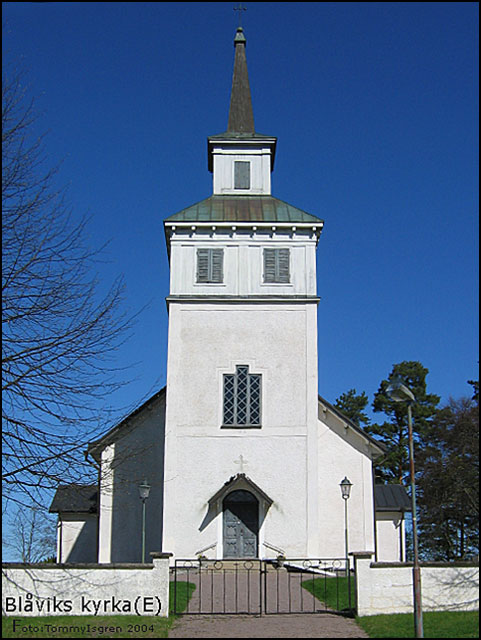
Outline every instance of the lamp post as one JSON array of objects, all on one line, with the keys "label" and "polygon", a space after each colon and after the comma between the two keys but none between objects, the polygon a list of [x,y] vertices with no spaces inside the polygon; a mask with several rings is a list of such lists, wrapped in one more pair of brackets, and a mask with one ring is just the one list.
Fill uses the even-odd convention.
[{"label": "lamp post", "polygon": [[414,615],[415,637],[420,638],[424,638],[423,627],[422,605],[421,590],[421,580],[418,550],[417,525],[416,500],[415,479],[414,454],[412,419],[412,405],[416,400],[414,394],[404,385],[400,379],[394,378],[387,388],[386,392],[395,402],[407,402],[408,424],[410,476],[412,515],[413,543],[413,595]]},{"label": "lamp post", "polygon": [[140,499],[142,500],[142,563],[145,563],[145,503],[149,496],[150,489],[150,485],[148,485],[146,479],[138,486]]},{"label": "lamp post", "polygon": [[345,506],[345,557],[347,577],[349,610],[351,610],[351,600],[350,577],[350,572],[348,552],[348,518],[347,503],[350,496],[351,487],[353,486],[346,476],[340,483],[341,493]]}]

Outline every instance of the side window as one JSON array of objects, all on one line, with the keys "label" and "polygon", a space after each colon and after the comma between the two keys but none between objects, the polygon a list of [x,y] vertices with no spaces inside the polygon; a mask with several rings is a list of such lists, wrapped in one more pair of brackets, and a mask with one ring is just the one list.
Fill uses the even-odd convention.
[{"label": "side window", "polygon": [[196,279],[197,283],[223,283],[223,265],[224,249],[197,249],[197,264]]},{"label": "side window", "polygon": [[290,251],[286,248],[265,248],[263,253],[264,261],[264,283],[290,283]]},{"label": "side window", "polygon": [[245,365],[238,365],[235,374],[224,374],[223,403],[223,426],[240,427],[261,426],[261,374],[249,374],[249,367]]},{"label": "side window", "polygon": [[250,162],[242,161],[234,161],[234,189],[250,189]]}]

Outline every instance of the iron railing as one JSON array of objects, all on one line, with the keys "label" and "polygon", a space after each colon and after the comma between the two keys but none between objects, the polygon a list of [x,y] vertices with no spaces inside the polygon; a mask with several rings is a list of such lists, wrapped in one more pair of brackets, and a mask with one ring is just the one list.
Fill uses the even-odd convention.
[{"label": "iron railing", "polygon": [[[306,559],[280,557],[276,559],[226,559],[222,560],[206,559],[176,559],[171,571],[171,588],[173,592],[173,613],[178,614],[237,614],[252,615],[294,613],[320,613],[325,612],[352,615],[355,607],[354,578],[351,571],[347,570],[345,559]],[[190,583],[193,592],[187,603],[181,602],[180,593],[187,592],[183,583]]]}]

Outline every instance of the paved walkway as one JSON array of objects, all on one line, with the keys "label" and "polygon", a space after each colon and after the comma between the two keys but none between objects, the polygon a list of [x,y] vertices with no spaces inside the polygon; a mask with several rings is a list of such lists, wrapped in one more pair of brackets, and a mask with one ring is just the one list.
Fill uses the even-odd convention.
[{"label": "paved walkway", "polygon": [[[169,634],[169,638],[365,638],[369,637],[353,620],[333,613],[311,593],[303,587],[303,583],[318,576],[300,572],[294,572],[266,565],[264,572],[260,573],[258,564],[249,561],[241,563],[216,562],[208,564],[200,570],[197,566],[189,562],[177,570],[177,581],[194,583],[196,588],[188,605],[187,613],[174,622]],[[262,608],[269,614],[257,615]]]},{"label": "paved walkway", "polygon": [[[235,564],[231,567],[224,562],[218,562],[222,569],[216,570],[211,563],[199,573],[198,568],[177,571],[177,580],[181,583],[186,581],[196,586],[187,606],[185,614],[226,615],[259,615],[261,608],[269,614],[297,614],[329,611],[327,605],[317,599],[313,594],[301,586],[318,575],[299,572],[292,573],[283,568],[275,570],[268,567],[263,575],[259,572],[259,566],[253,566],[248,570],[236,568]],[[253,561],[245,564],[254,565]]]},{"label": "paved walkway", "polygon": [[258,616],[240,615],[231,616],[227,615],[189,615],[183,616],[175,622],[169,633],[169,638],[368,638],[369,636],[351,619],[328,613],[320,614],[295,614]]}]

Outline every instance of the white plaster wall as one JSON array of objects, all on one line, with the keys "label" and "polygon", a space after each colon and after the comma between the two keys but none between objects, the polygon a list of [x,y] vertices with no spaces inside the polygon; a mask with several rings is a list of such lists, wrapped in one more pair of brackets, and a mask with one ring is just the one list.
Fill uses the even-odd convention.
[{"label": "white plaster wall", "polygon": [[401,562],[405,561],[405,522],[400,512],[376,512],[376,519],[377,558],[378,562]]},{"label": "white plaster wall", "polygon": [[[93,615],[168,615],[169,591],[169,558],[154,558],[153,564],[124,566],[80,565],[70,568],[56,566],[3,564],[2,570],[2,612],[6,616]],[[113,611],[113,605],[118,609]]]},{"label": "white plaster wall", "polygon": [[[295,295],[316,296],[316,236],[310,231],[299,230],[294,233],[280,230],[273,233],[269,230],[249,231],[238,230],[229,232],[222,228],[193,231],[189,232],[179,227],[170,237],[171,249],[171,272],[170,295],[230,295],[235,296],[258,295]],[[224,248],[224,282],[212,284],[196,283],[196,248]],[[264,284],[263,279],[263,247],[290,248],[290,271],[291,281],[287,284]]]},{"label": "white plaster wall", "polygon": [[[317,486],[308,462],[311,456],[317,457],[309,446],[310,433],[316,431],[317,385],[316,304],[209,304],[170,303],[169,311],[169,347],[167,385],[164,533],[163,548],[180,557],[190,557],[207,546],[217,543],[216,554],[221,553],[220,520],[215,518],[206,522],[209,500],[232,476],[242,471],[274,501],[263,522],[261,535],[264,540],[285,550],[288,555],[304,557],[308,552],[308,531],[318,529],[308,510],[309,494]],[[222,429],[222,405],[223,373],[234,372],[237,364],[248,364],[250,372],[262,374],[262,429]],[[240,454],[246,462],[242,470],[239,464]]]},{"label": "white plaster wall", "polygon": [[374,549],[374,527],[372,473],[372,464],[369,450],[362,438],[352,430],[340,425],[336,429],[331,416],[330,425],[320,420],[318,426],[319,476],[318,476],[320,535],[318,553],[320,557],[328,557],[345,558],[345,507],[340,488],[340,482],[347,476],[353,485],[347,505],[348,521],[348,551],[359,549]]},{"label": "white plaster wall", "polygon": [[[357,601],[358,615],[363,616],[398,613],[413,613],[412,565],[387,565],[375,564],[368,558],[356,559]],[[459,610],[479,610],[479,566],[436,566],[421,566],[422,611]]]},{"label": "white plaster wall", "polygon": [[110,472],[104,464],[101,482],[101,509],[99,555],[99,562],[140,562],[142,545],[142,503],[139,496],[138,485],[146,479],[151,488],[149,496],[146,502],[146,559],[150,552],[158,552],[162,547],[163,473],[165,410],[165,396],[162,395],[132,418],[129,423],[117,437],[115,444],[106,448],[103,457],[110,460]]},{"label": "white plaster wall", "polygon": [[59,538],[57,548],[57,558],[59,563],[68,562],[97,562],[97,524],[98,520],[96,514],[74,514],[62,513],[60,517],[57,531]]}]

